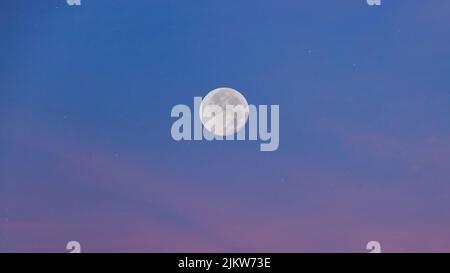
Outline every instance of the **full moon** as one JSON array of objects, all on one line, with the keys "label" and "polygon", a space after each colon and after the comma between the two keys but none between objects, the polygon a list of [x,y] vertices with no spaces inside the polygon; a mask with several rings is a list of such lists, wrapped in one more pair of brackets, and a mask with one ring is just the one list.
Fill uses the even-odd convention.
[{"label": "full moon", "polygon": [[[249,106],[244,96],[239,92],[231,88],[222,87],[213,90],[207,94],[200,104],[199,111],[200,119],[206,129],[214,135],[223,136],[227,136],[232,135],[240,131],[245,125],[247,121],[249,113]],[[211,114],[211,109],[216,109],[213,114]]]}]

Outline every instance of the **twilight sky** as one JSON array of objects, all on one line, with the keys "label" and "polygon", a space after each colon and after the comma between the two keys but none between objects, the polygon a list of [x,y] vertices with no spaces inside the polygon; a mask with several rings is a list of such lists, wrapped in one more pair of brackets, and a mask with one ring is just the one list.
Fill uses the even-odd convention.
[{"label": "twilight sky", "polygon": [[[17,0],[0,2],[0,252],[64,252],[67,241],[80,241],[83,252],[308,252],[365,252],[366,242],[379,240],[384,252],[450,252],[450,38],[450,1],[384,0],[382,7],[369,7],[364,0],[339,1],[319,0],[176,1],[164,0],[82,0],[82,7],[69,7],[64,0],[34,1]],[[174,141],[170,134],[172,106],[180,103],[193,106],[193,96],[205,96],[210,90],[224,86],[236,88],[253,104],[280,104],[280,148],[274,152],[259,152],[259,141],[236,142]]]}]

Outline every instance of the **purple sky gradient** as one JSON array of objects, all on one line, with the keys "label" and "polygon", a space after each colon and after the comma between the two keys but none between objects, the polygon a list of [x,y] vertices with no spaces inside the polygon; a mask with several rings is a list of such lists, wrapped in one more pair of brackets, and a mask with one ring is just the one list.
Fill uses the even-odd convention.
[{"label": "purple sky gradient", "polygon": [[[385,252],[450,252],[450,239],[450,1],[384,1],[381,8],[369,7],[362,1],[288,1],[282,6],[276,1],[202,1],[188,4],[181,1],[83,1],[83,6],[77,9],[55,0],[55,4],[16,1],[12,4],[0,4],[0,209],[0,252],[64,252],[67,241],[78,240],[84,252],[364,252],[367,241],[378,240]],[[280,104],[280,150],[262,154],[257,142],[174,142],[170,135],[170,109],[176,104],[192,105],[192,99],[220,86],[231,86],[244,94],[251,104]]]}]

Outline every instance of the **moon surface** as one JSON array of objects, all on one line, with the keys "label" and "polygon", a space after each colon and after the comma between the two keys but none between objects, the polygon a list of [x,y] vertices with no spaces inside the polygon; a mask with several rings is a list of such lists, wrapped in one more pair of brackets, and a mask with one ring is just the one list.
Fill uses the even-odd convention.
[{"label": "moon surface", "polygon": [[248,119],[249,113],[249,106],[245,98],[241,93],[234,89],[225,87],[221,87],[213,90],[206,95],[200,104],[199,111],[200,119],[205,128],[214,135],[223,136],[227,136],[232,135],[240,131],[245,125]]}]

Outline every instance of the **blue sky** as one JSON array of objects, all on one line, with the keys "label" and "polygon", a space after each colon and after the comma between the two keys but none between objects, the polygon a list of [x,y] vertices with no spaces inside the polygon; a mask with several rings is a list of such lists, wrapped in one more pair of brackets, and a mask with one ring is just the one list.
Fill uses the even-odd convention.
[{"label": "blue sky", "polygon": [[[450,119],[450,4],[444,1],[383,1],[382,7],[370,7],[362,0],[342,1],[97,1],[84,0],[81,7],[69,7],[63,0],[41,1],[19,1],[0,5],[0,251],[64,251],[66,241],[78,239],[87,251],[362,251],[368,241],[379,240],[387,251],[445,251],[450,245],[449,185]],[[280,148],[276,152],[261,153],[257,142],[174,142],[170,135],[170,109],[177,104],[193,105],[193,96],[202,96],[221,85],[237,89],[253,104],[280,104]]]}]

